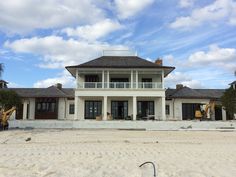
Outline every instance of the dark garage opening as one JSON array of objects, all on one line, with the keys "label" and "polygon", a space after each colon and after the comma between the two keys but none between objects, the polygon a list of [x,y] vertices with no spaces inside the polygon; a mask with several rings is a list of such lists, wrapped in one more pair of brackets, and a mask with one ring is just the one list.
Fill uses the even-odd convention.
[{"label": "dark garage opening", "polygon": [[195,112],[196,110],[200,110],[200,105],[202,104],[194,103],[182,103],[182,120],[191,120],[195,119]]}]

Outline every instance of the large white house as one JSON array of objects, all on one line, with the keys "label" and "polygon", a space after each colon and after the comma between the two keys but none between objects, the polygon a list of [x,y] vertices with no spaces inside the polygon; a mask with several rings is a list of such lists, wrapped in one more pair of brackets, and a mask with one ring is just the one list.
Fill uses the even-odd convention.
[{"label": "large white house", "polygon": [[[16,91],[22,98],[22,105],[18,107],[15,115],[15,119],[32,120],[46,120],[50,119],[59,120],[73,120],[77,121],[90,120],[145,120],[190,120],[195,119],[195,111],[204,105],[214,101],[215,107],[211,114],[211,120],[228,120],[227,114],[221,105],[220,99],[225,90],[223,89],[192,89],[178,84],[175,89],[165,89],[164,79],[170,72],[174,70],[174,67],[166,66],[162,66],[162,60],[158,59],[154,62],[146,60],[134,55],[118,56],[109,56],[105,55],[98,58],[82,64],[73,66],[67,66],[66,68],[76,79],[76,88],[63,88],[61,84],[57,84],[46,88],[6,88],[7,83],[1,80],[0,83],[3,89]],[[235,87],[235,83],[232,85]]]},{"label": "large white house", "polygon": [[88,62],[74,66],[67,66],[66,69],[76,78],[75,99],[75,111],[74,118],[79,120],[90,119],[100,119],[105,120],[109,119],[116,120],[126,120],[149,119],[164,120],[166,119],[165,112],[165,94],[164,79],[170,72],[174,70],[175,67],[163,66],[161,60],[157,60],[154,63],[141,58],[137,56],[103,56]]}]

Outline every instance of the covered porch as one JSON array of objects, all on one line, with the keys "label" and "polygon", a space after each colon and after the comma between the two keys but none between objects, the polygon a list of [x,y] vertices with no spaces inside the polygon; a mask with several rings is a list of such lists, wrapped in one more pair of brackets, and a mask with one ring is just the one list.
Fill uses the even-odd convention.
[{"label": "covered porch", "polygon": [[98,96],[94,97],[90,96],[76,96],[75,99],[75,115],[74,119],[77,120],[135,120],[165,120],[165,97],[152,97],[130,96]]}]

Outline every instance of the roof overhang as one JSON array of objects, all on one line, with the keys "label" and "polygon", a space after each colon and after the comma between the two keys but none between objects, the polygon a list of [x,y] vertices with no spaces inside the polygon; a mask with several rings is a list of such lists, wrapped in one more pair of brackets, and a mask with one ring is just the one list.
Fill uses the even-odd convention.
[{"label": "roof overhang", "polygon": [[73,77],[76,77],[76,69],[82,70],[86,69],[87,71],[88,69],[95,70],[101,70],[101,71],[105,69],[134,69],[141,70],[145,69],[150,70],[163,70],[164,72],[164,77],[165,77],[175,69],[175,67],[164,66],[155,68],[153,67],[126,67],[128,68],[122,67],[104,67],[106,66],[102,67],[86,67],[70,66],[66,66],[65,68],[70,72]]}]

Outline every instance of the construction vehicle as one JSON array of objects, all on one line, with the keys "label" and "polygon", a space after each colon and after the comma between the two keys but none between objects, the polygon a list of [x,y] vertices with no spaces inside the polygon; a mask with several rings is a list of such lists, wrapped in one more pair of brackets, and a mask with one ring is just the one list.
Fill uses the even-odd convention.
[{"label": "construction vehicle", "polygon": [[12,108],[6,111],[3,110],[5,109],[1,109],[0,112],[0,131],[3,130],[7,130],[8,128],[8,121],[10,117],[16,109],[16,107],[12,107]]},{"label": "construction vehicle", "polygon": [[215,103],[214,101],[210,101],[208,104],[202,105],[200,106],[200,110],[196,110],[195,113],[195,118],[201,120],[211,120],[213,112],[215,107]]}]

